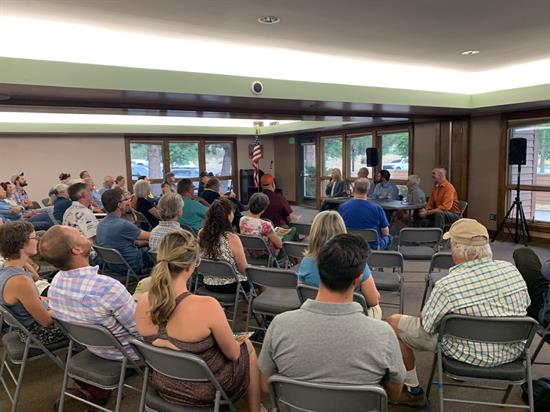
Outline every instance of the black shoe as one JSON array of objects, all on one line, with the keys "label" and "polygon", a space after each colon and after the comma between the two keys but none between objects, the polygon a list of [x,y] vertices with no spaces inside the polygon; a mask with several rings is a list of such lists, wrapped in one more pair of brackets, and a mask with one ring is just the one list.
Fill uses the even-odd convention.
[{"label": "black shoe", "polygon": [[408,406],[414,408],[424,408],[427,404],[427,400],[423,390],[420,386],[412,387],[404,386],[399,400],[395,401],[390,401],[391,404],[398,405],[403,405]]}]

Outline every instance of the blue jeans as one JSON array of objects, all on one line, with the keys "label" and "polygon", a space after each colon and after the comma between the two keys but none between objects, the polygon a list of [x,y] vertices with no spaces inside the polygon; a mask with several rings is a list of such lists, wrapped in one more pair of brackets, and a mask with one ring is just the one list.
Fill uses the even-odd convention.
[{"label": "blue jeans", "polygon": [[42,212],[26,220],[32,224],[35,230],[47,230],[54,225],[48,213],[46,212]]},{"label": "blue jeans", "polygon": [[388,236],[381,236],[379,239],[379,249],[382,250],[391,250],[392,244],[392,238],[389,234]]}]

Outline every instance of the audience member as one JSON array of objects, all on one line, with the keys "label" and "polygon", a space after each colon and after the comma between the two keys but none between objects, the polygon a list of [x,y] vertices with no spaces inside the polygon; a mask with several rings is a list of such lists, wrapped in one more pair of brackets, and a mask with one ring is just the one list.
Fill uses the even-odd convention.
[{"label": "audience member", "polygon": [[[194,354],[202,358],[220,383],[225,393],[232,399],[237,399],[246,393],[250,411],[260,411],[260,394],[256,355],[253,347],[247,339],[244,344],[237,343],[220,304],[212,297],[193,295],[188,291],[187,284],[200,259],[197,241],[188,231],[167,234],[162,240],[158,252],[158,263],[153,270],[150,290],[140,297],[136,311],[136,321],[138,330],[145,339],[153,345]],[[152,384],[166,401],[187,406],[202,406],[214,403],[216,389],[208,382],[180,380],[153,371],[151,376]]]},{"label": "audience member", "polygon": [[[232,224],[235,208],[234,204],[225,198],[221,198],[214,201],[207,213],[204,226],[199,232],[199,242],[201,250],[201,256],[208,259],[225,261],[231,265],[237,274],[238,279],[246,292],[250,291],[250,285],[245,274],[244,275],[247,264],[243,246],[239,237],[234,232]],[[234,293],[236,288],[234,277],[222,277],[218,276],[204,275],[203,280],[207,289],[219,293]]]},{"label": "audience member", "polygon": [[[143,246],[147,246],[150,233],[145,231],[141,230],[127,220],[121,218],[122,214],[127,212],[129,208],[128,198],[124,197],[122,191],[118,188],[106,191],[102,196],[102,202],[108,215],[100,221],[97,227],[97,233],[96,242],[99,246],[116,249],[124,258],[136,274],[146,274],[152,266],[152,262],[147,250]],[[126,276],[127,268],[123,265],[116,265],[110,264],[109,267],[115,274]]]},{"label": "audience member", "polygon": [[295,221],[298,219],[294,214],[286,198],[282,194],[275,191],[276,189],[274,178],[271,174],[264,174],[260,179],[263,193],[267,195],[269,199],[269,205],[263,214],[263,218],[268,219],[277,227],[283,227],[288,225],[291,221]]},{"label": "audience member", "polygon": [[377,231],[379,240],[376,242],[371,242],[369,246],[373,249],[389,250],[393,241],[389,233],[389,224],[385,213],[381,206],[373,202],[367,201],[367,193],[369,189],[369,180],[362,178],[356,180],[354,189],[353,198],[340,205],[338,211],[342,217],[348,229],[373,229]]},{"label": "audience member", "polygon": [[179,223],[190,227],[197,233],[203,226],[208,207],[201,203],[198,198],[193,197],[194,187],[193,182],[189,179],[181,179],[177,185],[177,193],[182,196],[183,202],[183,215],[179,218]]},{"label": "audience member", "polygon": [[532,249],[524,247],[515,250],[513,256],[515,264],[525,281],[527,286],[531,302],[528,310],[528,315],[532,317],[546,327],[550,324],[550,294],[549,290],[550,284],[550,260],[546,261],[542,266],[538,257]]},{"label": "audience member", "polygon": [[266,194],[259,192],[254,194],[250,197],[248,205],[250,214],[247,216],[243,216],[240,221],[240,233],[248,235],[254,235],[262,237],[266,242],[273,256],[277,257],[282,248],[282,239],[276,232],[271,222],[261,219],[261,217],[269,205],[269,199]]},{"label": "audience member", "polygon": [[25,189],[24,189],[28,184],[24,173],[20,173],[19,175],[15,175],[11,177],[10,182],[16,186],[13,193],[13,198],[17,203],[19,205],[26,209],[32,209],[33,205]]},{"label": "audience member", "polygon": [[159,223],[151,232],[149,240],[149,246],[151,251],[157,251],[163,237],[169,233],[182,230],[178,221],[182,215],[184,203],[181,196],[170,192],[161,197],[158,206],[158,212],[161,220]]},{"label": "audience member", "polygon": [[114,187],[115,183],[115,179],[114,177],[110,175],[106,175],[104,178],[102,186],[98,191],[100,196],[107,190],[111,189]]},{"label": "audience member", "polygon": [[436,168],[432,170],[432,178],[434,181],[434,187],[426,207],[419,211],[419,217],[428,219],[432,226],[441,228],[443,230],[446,224],[450,224],[459,219],[460,210],[457,193],[453,185],[446,179],[446,170],[442,168]]},{"label": "audience member", "polygon": [[68,186],[70,185],[69,182],[71,179],[71,175],[70,173],[62,172],[59,175],[59,179],[60,183],[66,184]]},{"label": "audience member", "polygon": [[7,197],[7,193],[4,187],[6,185],[0,185],[0,217],[6,222],[22,220],[23,210],[24,212],[24,207],[19,205],[13,206],[11,202],[8,202]]},{"label": "audience member", "polygon": [[97,190],[96,191],[95,183],[91,177],[89,177],[84,179],[84,183],[86,183],[87,184],[91,194],[92,198],[92,204],[91,206],[94,211],[94,212],[98,213],[102,212],[103,207],[102,206],[101,200],[101,196]]},{"label": "audience member", "polygon": [[176,179],[175,174],[170,172],[171,173],[166,173],[165,176],[163,183],[166,184],[168,184],[169,187],[171,192],[176,193],[177,186],[176,188],[177,183]]},{"label": "audience member", "polygon": [[62,223],[65,211],[72,205],[72,201],[68,194],[68,185],[60,183],[55,186],[53,191],[54,201],[53,216],[57,223]]},{"label": "audience member", "polygon": [[[48,345],[66,339],[62,332],[54,326],[51,312],[48,307],[48,300],[40,297],[35,283],[39,278],[32,265],[31,257],[37,254],[38,241],[33,226],[28,222],[13,222],[0,225],[0,255],[6,259],[0,270],[0,303],[43,344]],[[25,343],[26,337],[22,331],[18,330],[19,338]]]},{"label": "audience member", "polygon": [[396,185],[390,181],[391,173],[387,170],[381,170],[378,174],[378,182],[373,190],[372,197],[379,200],[397,200],[399,197],[399,191]]},{"label": "audience member", "polygon": [[[53,279],[48,294],[49,303],[55,317],[63,321],[81,324],[102,325],[114,335],[132,358],[138,359],[128,342],[130,338],[139,337],[135,323],[135,302],[123,285],[115,279],[98,273],[98,266],[89,266],[89,259],[92,243],[75,228],[56,225],[48,230],[40,242],[40,251],[42,258],[60,270]],[[77,381],[79,388],[72,388],[72,391],[94,403],[105,404],[110,396],[110,391],[101,389],[83,382]],[[114,347],[103,347],[87,346],[89,351],[102,358],[114,360],[121,360],[123,355]]]},{"label": "audience member", "polygon": [[149,222],[153,228],[157,226],[159,222],[160,216],[155,204],[149,197],[150,189],[150,185],[148,181],[144,179],[145,180],[139,180],[135,183],[134,188],[134,193],[137,199],[137,205],[136,210],[144,215]]},{"label": "audience member", "polygon": [[[325,190],[325,194],[327,198],[333,198],[340,197],[344,196],[345,192],[345,182],[342,178],[341,170],[337,168],[333,168],[331,172],[331,176],[329,181]],[[335,205],[327,202],[323,202],[321,206],[321,211],[326,210],[333,208],[337,208]]]},{"label": "audience member", "polygon": [[161,197],[165,194],[170,193],[172,192],[170,184],[166,182],[163,182],[161,185]]},{"label": "audience member", "polygon": [[394,333],[384,322],[365,316],[360,304],[353,302],[353,292],[360,283],[366,263],[368,249],[364,240],[356,235],[340,234],[328,241],[319,251],[317,258],[320,276],[320,287],[316,300],[307,300],[300,309],[283,313],[275,317],[267,331],[258,362],[261,373],[262,388],[267,391],[267,379],[275,373],[300,381],[352,385],[382,384],[391,400],[399,398],[405,372],[398,350],[399,346]]},{"label": "audience member", "polygon": [[92,178],[89,172],[85,170],[83,171],[81,171],[79,175],[80,179],[84,180]]},{"label": "audience member", "polygon": [[[309,246],[300,264],[298,274],[299,281],[304,284],[316,287],[320,286],[320,276],[318,266],[317,257],[321,248],[331,239],[338,235],[346,233],[346,226],[341,216],[335,211],[325,211],[316,215],[312,224],[309,237]],[[382,314],[379,304],[380,296],[373,279],[369,266],[365,264],[360,281],[360,291],[364,296],[369,308],[369,316],[381,320]]]},{"label": "audience member", "polygon": [[120,189],[125,197],[129,197],[131,195],[126,186],[126,181],[124,177],[120,175],[116,177],[114,182],[116,187],[120,188]]},{"label": "audience member", "polygon": [[201,196],[205,186],[209,179],[209,178],[213,177],[213,173],[211,172],[209,173],[205,171],[204,171],[200,173],[199,178],[199,184],[197,194],[199,197]]},{"label": "audience member", "polygon": [[[405,404],[418,406],[425,404],[425,398],[416,374],[414,350],[435,352],[438,340],[437,331],[440,323],[444,316],[449,313],[481,317],[525,316],[527,308],[530,302],[526,284],[518,270],[509,262],[493,260],[487,229],[483,225],[472,219],[461,219],[453,224],[443,238],[450,239],[452,258],[456,265],[449,270],[449,274],[437,282],[425,305],[420,317],[396,314],[389,317],[388,321],[397,333],[407,373],[405,381],[405,386],[400,402]],[[482,367],[493,367],[508,363],[516,359],[523,351],[523,344],[502,344],[484,343],[448,337],[442,343],[443,354],[461,362]]]},{"label": "audience member", "polygon": [[63,216],[63,225],[76,228],[88,239],[95,240],[98,221],[90,208],[92,202],[92,198],[89,186],[85,183],[75,183],[68,187],[68,194],[73,204],[66,210]]},{"label": "audience member", "polygon": [[[220,191],[220,182],[218,178],[211,177],[205,185],[201,195],[199,196],[203,199],[209,204],[211,204],[222,196],[219,191]],[[235,193],[231,191],[223,194],[223,197],[231,201],[235,206],[234,215],[234,219],[232,225],[238,229],[240,220],[242,216],[243,207],[236,197]]]}]

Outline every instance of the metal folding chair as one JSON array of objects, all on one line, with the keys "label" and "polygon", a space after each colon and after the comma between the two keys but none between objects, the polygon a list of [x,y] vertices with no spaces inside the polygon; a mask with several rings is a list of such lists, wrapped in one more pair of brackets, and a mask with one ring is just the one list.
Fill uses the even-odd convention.
[{"label": "metal folding chair", "polygon": [[278,262],[271,252],[265,240],[259,236],[238,234],[244,248],[248,264],[271,267],[275,266],[278,267]]},{"label": "metal folding chair", "polygon": [[550,362],[536,362],[537,357],[545,343],[550,343],[550,324],[545,328],[539,322],[537,329],[537,333],[541,338],[539,343],[533,353],[531,360],[532,364],[550,365]]},{"label": "metal folding chair", "polygon": [[[0,305],[0,320],[2,319],[9,325],[9,331],[2,336],[3,355],[0,367],[0,381],[6,392],[8,398],[11,403],[11,412],[16,411],[23,384],[23,377],[28,362],[47,357],[55,363],[59,368],[64,369],[64,361],[55,353],[66,350],[69,344],[68,339],[51,345],[45,346],[30,333],[28,329],[19,322],[4,305]],[[15,391],[12,394],[9,389],[4,374],[5,370],[15,387]],[[16,379],[15,371],[10,368],[9,362],[14,365],[19,365],[19,372]],[[16,329],[21,331],[26,337],[25,342],[21,341]]]},{"label": "metal folding chair", "polygon": [[141,227],[141,225],[145,225],[147,231],[151,231],[152,230],[152,226],[151,224],[145,216],[144,214],[134,209],[134,213],[137,219],[137,223],[139,223]]},{"label": "metal folding chair", "polygon": [[439,251],[442,234],[442,230],[439,228],[402,228],[399,234],[398,250],[406,260],[413,260],[430,261],[433,255]]},{"label": "metal folding chair", "polygon": [[[426,396],[428,397],[436,368],[438,376],[436,385],[439,390],[440,411],[444,412],[444,401],[491,406],[506,406],[527,409],[534,412],[531,361],[529,355],[529,349],[537,327],[537,322],[529,317],[472,317],[461,315],[446,315],[442,320],[438,328],[438,338],[437,351],[428,383]],[[442,340],[449,337],[468,340],[478,343],[486,343],[509,344],[519,343],[524,344],[524,349],[518,359],[509,363],[494,367],[480,367],[460,362],[442,353]],[[444,385],[481,389],[506,391],[501,403],[448,398],[444,396]],[[506,404],[513,385],[520,385],[527,381],[529,406],[512,404]],[[459,381],[474,382],[474,385],[459,383],[443,383],[443,373],[453,379]],[[481,381],[507,384],[507,389],[481,385]]]},{"label": "metal folding chair", "polygon": [[269,380],[270,395],[275,411],[284,410],[316,412],[337,412],[376,411],[385,412],[388,408],[387,394],[380,385],[344,385],[298,381],[281,375],[272,375]]},{"label": "metal folding chair", "polygon": [[453,262],[451,253],[447,252],[439,252],[434,254],[431,260],[429,269],[426,275],[425,280],[426,283],[422,299],[421,305],[421,309],[423,308],[429,293],[430,293],[434,286],[436,282],[443,278],[448,274],[448,270],[456,264]]},{"label": "metal folding chair", "polygon": [[364,239],[367,243],[369,246],[369,251],[371,250],[370,243],[371,242],[376,242],[378,246],[379,244],[379,239],[377,231],[373,229],[349,229],[346,231],[350,234],[358,235]]},{"label": "metal folding chair", "polygon": [[[468,206],[468,203],[469,202],[461,200],[463,201],[459,201],[459,208],[460,212],[458,218],[459,219],[461,219],[463,216]],[[444,233],[450,229],[451,224],[445,224],[443,231]]]},{"label": "metal folding chair", "polygon": [[114,264],[122,265],[126,267],[127,271],[126,276],[125,287],[128,288],[130,281],[131,276],[137,283],[140,279],[138,275],[134,271],[121,254],[116,249],[103,247],[95,245],[93,247],[100,257],[103,263],[102,272],[104,272],[106,267],[105,265]]},{"label": "metal folding chair", "polygon": [[180,222],[180,227],[185,230],[191,233],[196,237],[197,235],[196,231],[191,227],[185,224],[181,224]]},{"label": "metal folding chair", "polygon": [[400,252],[390,251],[372,251],[368,257],[367,262],[372,271],[372,275],[375,283],[378,290],[382,291],[397,292],[399,296],[399,303],[385,302],[380,304],[397,307],[399,308],[399,313],[403,313],[404,307],[404,260],[403,256]]},{"label": "metal folding chair", "polygon": [[[123,391],[123,387],[131,388],[139,393],[139,389],[125,383],[127,376],[127,367],[141,374],[141,369],[137,362],[133,360],[126,350],[109,330],[100,325],[89,325],[72,323],[56,319],[56,322],[70,339],[68,353],[65,365],[58,412],[63,412],[65,396],[72,398],[106,412],[112,411],[66,391],[69,377],[106,390],[112,390],[117,389],[117,397],[114,412],[120,412]],[[87,349],[75,354],[71,354],[75,342],[83,346],[102,347],[115,347],[122,355],[122,361],[110,360],[99,357]]]},{"label": "metal folding chair", "polygon": [[310,224],[292,222],[288,225],[291,227],[295,227],[298,235],[302,240],[308,237],[310,233],[311,228],[311,224]]},{"label": "metal folding chair", "polygon": [[[135,351],[140,355],[146,365],[140,402],[138,411],[142,412],[146,409],[161,412],[209,411],[219,411],[223,405],[234,412],[233,402],[237,400],[229,398],[208,366],[201,358],[195,355],[169,349],[157,347],[133,338],[130,342]],[[150,384],[149,377],[151,369],[168,377],[181,380],[190,380],[196,382],[210,382],[216,390],[212,405],[198,408],[194,408],[167,402],[158,393]]]},{"label": "metal folding chair", "polygon": [[[283,241],[283,250],[288,259],[287,260],[287,267],[294,271],[298,272],[300,262],[304,255],[305,251],[309,248],[309,243],[299,242]],[[294,263],[297,261],[299,263]]]},{"label": "metal folding chair", "polygon": [[[300,303],[301,305],[308,299],[315,300],[319,289],[315,287],[303,284],[297,284],[296,289]],[[360,304],[363,309],[364,314],[368,316],[368,312],[369,308],[364,297],[361,293],[354,292],[353,297],[353,301]]]},{"label": "metal folding chair", "polygon": [[299,308],[301,304],[296,291],[296,287],[298,283],[296,272],[288,270],[262,267],[248,266],[246,270],[247,277],[251,283],[260,285],[267,288],[264,292],[253,298],[249,299],[246,324],[246,329],[248,332],[249,326],[250,314],[260,314],[264,320],[263,325],[258,325],[262,328],[268,326],[264,316],[274,316],[281,313]]},{"label": "metal folding chair", "polygon": [[[235,279],[235,293],[227,294],[214,292],[209,290],[204,286],[196,288],[195,293],[199,295],[204,295],[214,297],[224,308],[233,307],[233,313],[231,323],[233,330],[235,330],[238,311],[238,304],[242,295],[247,301],[249,298],[246,294],[232,266],[228,263],[224,261],[219,261],[206,259],[202,259],[200,264],[197,269],[197,273],[202,276],[222,277],[225,278],[229,277]],[[198,285],[198,280],[196,284]]]}]

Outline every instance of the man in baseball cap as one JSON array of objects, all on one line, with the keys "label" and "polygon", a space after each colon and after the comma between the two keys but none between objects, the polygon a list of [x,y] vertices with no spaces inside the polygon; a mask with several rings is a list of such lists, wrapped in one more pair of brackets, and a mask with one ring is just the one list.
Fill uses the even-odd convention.
[{"label": "man in baseball cap", "polygon": [[[435,352],[437,348],[437,332],[442,319],[448,314],[457,314],[475,317],[496,317],[525,316],[530,302],[526,283],[514,265],[508,262],[493,260],[487,228],[475,220],[463,218],[455,222],[443,238],[450,241],[452,259],[455,265],[449,269],[449,273],[436,283],[419,317],[403,315],[393,315],[388,318],[388,322],[394,329],[400,341],[403,358],[407,372],[401,399],[398,403],[414,406],[424,405],[426,401],[416,373],[414,350]],[[482,367],[494,367],[514,361],[522,354],[523,345],[482,343],[447,336],[442,343],[443,354],[460,362]]]},{"label": "man in baseball cap", "polygon": [[280,193],[276,191],[275,180],[272,174],[265,174],[261,177],[260,181],[263,193],[267,195],[269,199],[269,206],[263,213],[262,217],[270,220],[276,227],[286,227],[290,222],[298,220],[298,216],[295,216],[286,198]]},{"label": "man in baseball cap", "polygon": [[12,195],[13,199],[17,202],[17,204],[27,209],[33,208],[33,205],[24,187],[28,185],[23,171],[19,174],[11,176],[10,180],[15,187]]}]

